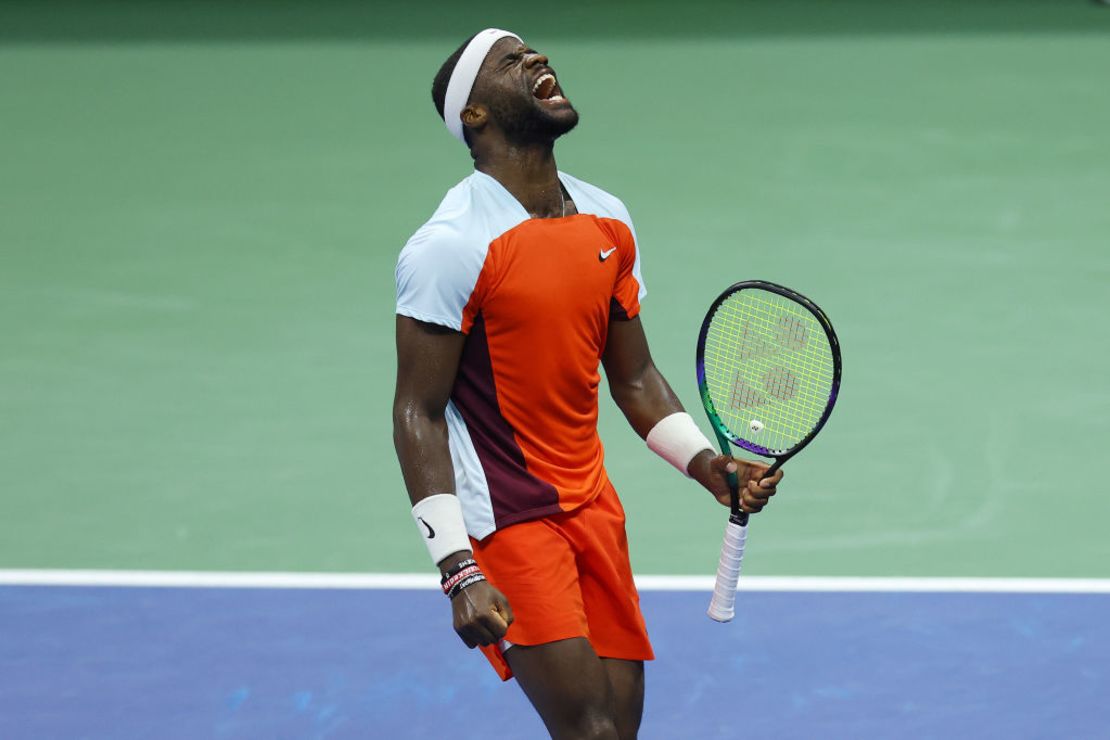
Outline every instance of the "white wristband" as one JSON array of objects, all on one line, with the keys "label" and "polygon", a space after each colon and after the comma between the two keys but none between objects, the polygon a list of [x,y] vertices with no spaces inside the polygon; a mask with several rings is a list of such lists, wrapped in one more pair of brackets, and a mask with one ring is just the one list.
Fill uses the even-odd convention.
[{"label": "white wristband", "polygon": [[687,468],[692,459],[703,450],[714,450],[713,446],[700,430],[690,415],[685,412],[677,412],[662,419],[651,429],[646,438],[647,445],[654,452],[670,463],[686,476],[690,477]]},{"label": "white wristband", "polygon": [[455,552],[472,550],[466,529],[459,500],[456,495],[444,493],[432,495],[419,501],[412,509],[412,514],[434,564],[438,565],[444,559]]}]

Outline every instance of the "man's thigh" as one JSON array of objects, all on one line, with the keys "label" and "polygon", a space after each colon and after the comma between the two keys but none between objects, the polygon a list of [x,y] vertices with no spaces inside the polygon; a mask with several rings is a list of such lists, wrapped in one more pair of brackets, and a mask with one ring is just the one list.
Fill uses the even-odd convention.
[{"label": "man's thigh", "polygon": [[541,717],[553,738],[592,738],[615,740],[620,738],[613,710],[613,695],[609,669],[585,638],[571,638],[534,646],[512,646],[504,655],[522,689]]},{"label": "man's thigh", "polygon": [[630,740],[636,738],[643,714],[644,698],[644,661],[601,658],[609,679],[611,712],[620,740]]}]

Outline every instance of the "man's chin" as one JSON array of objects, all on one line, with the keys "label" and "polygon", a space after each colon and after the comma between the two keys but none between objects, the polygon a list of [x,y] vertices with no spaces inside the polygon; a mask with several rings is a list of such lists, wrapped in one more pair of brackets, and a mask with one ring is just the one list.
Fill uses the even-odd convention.
[{"label": "man's chin", "polygon": [[502,119],[501,127],[510,140],[523,145],[550,143],[575,128],[579,120],[578,112],[568,103],[542,107],[538,103],[529,110],[523,111],[517,117],[507,116]]},{"label": "man's chin", "polygon": [[552,134],[552,138],[557,138],[569,132],[575,128],[579,121],[579,114],[568,101],[565,105],[553,110],[544,110],[544,119],[547,124],[546,129]]}]

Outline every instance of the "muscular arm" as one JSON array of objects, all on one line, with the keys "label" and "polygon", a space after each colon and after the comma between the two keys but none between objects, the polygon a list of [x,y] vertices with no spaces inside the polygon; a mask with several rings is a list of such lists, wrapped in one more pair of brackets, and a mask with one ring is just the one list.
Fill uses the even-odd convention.
[{"label": "muscular arm", "polygon": [[[395,446],[410,500],[414,504],[430,495],[455,492],[454,473],[450,455],[445,411],[456,376],[465,340],[463,333],[398,315],[396,322],[398,373],[393,413]],[[455,630],[469,647],[492,644],[502,637],[514,619],[506,598],[488,582],[483,581],[468,587],[451,601]],[[443,573],[472,554],[469,549],[450,555],[437,564]]]},{"label": "muscular arm", "polygon": [[[609,382],[611,395],[633,428],[641,438],[646,438],[651,429],[664,417],[685,410],[666,380],[653,363],[640,319],[636,317],[629,321],[610,321],[607,343],[602,359]],[[775,486],[781,478],[781,470],[763,486],[760,480],[769,467],[762,463],[737,460],[707,450],[700,453],[690,461],[687,472],[707,489],[724,505],[730,505],[730,495],[726,477],[727,472],[737,472],[741,483],[741,504],[744,511],[759,512],[775,492]]]},{"label": "muscular arm", "polygon": [[653,363],[641,320],[637,317],[626,321],[614,321],[610,323],[607,344],[602,358],[608,379],[611,395],[633,428],[641,438],[645,438],[654,425],[665,416],[685,410],[666,380]]},{"label": "muscular arm", "polygon": [[463,334],[446,328],[397,315],[396,332],[398,371],[393,413],[395,447],[410,500],[414,505],[423,498],[438,493],[455,493],[454,474],[450,456],[445,411],[455,379],[465,339]]}]

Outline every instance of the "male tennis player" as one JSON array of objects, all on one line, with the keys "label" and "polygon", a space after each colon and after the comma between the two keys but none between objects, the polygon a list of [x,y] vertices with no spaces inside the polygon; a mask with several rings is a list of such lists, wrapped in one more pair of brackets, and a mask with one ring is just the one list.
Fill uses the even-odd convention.
[{"label": "male tennis player", "polygon": [[552,144],[579,121],[548,61],[509,32],[489,28],[468,40],[443,65],[433,83],[432,98],[449,131],[470,150],[476,171],[450,190],[432,217],[402,249],[396,272],[398,376],[394,410],[395,442],[417,527],[441,573],[458,634],[469,647],[479,646],[504,680],[515,676],[554,738],[635,738],[640,723],[644,692],[643,661],[653,657],[629,563],[623,510],[605,471],[597,429],[599,364],[604,364],[612,397],[646,445],[728,505],[727,472],[739,469],[744,511],[757,512],[765,506],[782,474],[762,480],[768,466],[718,456],[652,362],[639,314],[645,292],[632,222],[620,199],[557,170]]}]

